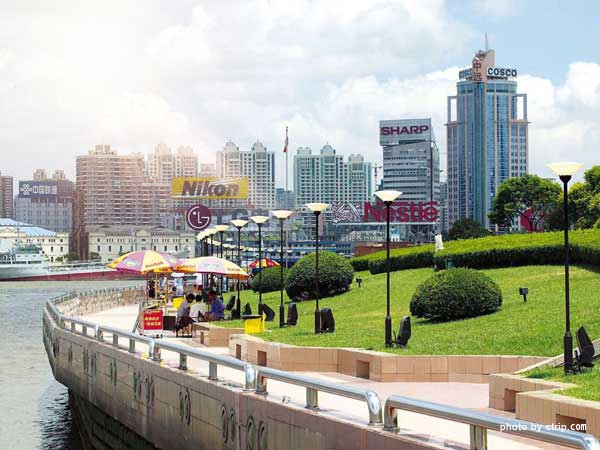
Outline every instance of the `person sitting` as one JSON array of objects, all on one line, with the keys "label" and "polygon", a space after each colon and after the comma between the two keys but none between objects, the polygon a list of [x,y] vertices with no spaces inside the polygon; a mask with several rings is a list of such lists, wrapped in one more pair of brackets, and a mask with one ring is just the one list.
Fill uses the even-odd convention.
[{"label": "person sitting", "polygon": [[188,294],[186,298],[182,302],[177,311],[176,325],[175,327],[176,335],[177,337],[180,330],[188,331],[188,335],[191,335],[191,325],[194,323],[190,316],[190,307],[188,302],[194,301],[194,297],[192,294]]},{"label": "person sitting", "polygon": [[217,293],[212,293],[214,296],[211,302],[210,315],[212,320],[222,320],[224,317],[225,306],[221,298],[215,295]]},{"label": "person sitting", "polygon": [[206,321],[206,305],[203,300],[201,295],[196,295],[196,301],[192,305],[190,309],[190,316],[192,320],[200,322],[202,321]]},{"label": "person sitting", "polygon": [[148,282],[148,297],[153,299],[156,298],[155,281],[152,279],[151,278]]}]

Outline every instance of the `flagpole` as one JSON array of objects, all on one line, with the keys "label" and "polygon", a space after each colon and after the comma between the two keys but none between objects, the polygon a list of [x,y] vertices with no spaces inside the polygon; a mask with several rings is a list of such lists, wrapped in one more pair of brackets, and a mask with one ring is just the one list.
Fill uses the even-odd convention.
[{"label": "flagpole", "polygon": [[288,161],[288,155],[289,151],[288,146],[288,128],[286,125],[286,146],[285,144],[286,153],[285,151],[286,157],[286,185],[285,190],[286,190],[285,194],[286,202],[286,208],[289,208],[289,205],[287,201],[289,188],[288,185],[288,170],[289,166]]}]

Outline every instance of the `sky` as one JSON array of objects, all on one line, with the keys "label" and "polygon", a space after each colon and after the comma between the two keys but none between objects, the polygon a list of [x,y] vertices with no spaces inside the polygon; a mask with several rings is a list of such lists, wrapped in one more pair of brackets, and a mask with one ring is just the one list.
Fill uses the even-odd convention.
[{"label": "sky", "polygon": [[458,70],[468,67],[475,51],[484,47],[486,31],[490,48],[496,50],[496,66],[518,68],[519,92],[528,93],[530,129],[530,172],[551,177],[547,162],[575,159],[588,167],[599,162],[600,128],[600,29],[595,22],[600,15],[600,1],[515,0],[359,0],[327,1],[289,0],[157,1],[105,0],[101,2],[22,0],[15,2],[0,0],[0,173],[28,180],[36,168],[62,169],[74,180],[75,157],[104,142],[121,153],[150,152],[161,142],[173,148],[190,144],[203,162],[214,162],[214,154],[230,139],[243,149],[249,149],[257,139],[277,153],[277,185],[283,185],[285,125],[289,126],[291,180],[292,156],[298,146],[308,146],[315,152],[328,142],[342,155],[362,153],[367,161],[382,161],[382,152],[378,142],[378,120],[431,117],[445,169],[446,96],[455,94]]}]

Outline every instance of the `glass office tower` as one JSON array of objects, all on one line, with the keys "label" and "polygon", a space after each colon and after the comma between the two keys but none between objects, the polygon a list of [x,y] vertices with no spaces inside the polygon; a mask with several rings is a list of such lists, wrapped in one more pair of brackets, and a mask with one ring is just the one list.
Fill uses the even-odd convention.
[{"label": "glass office tower", "polygon": [[471,218],[489,228],[488,215],[498,188],[505,179],[525,175],[528,170],[528,140],[527,95],[517,93],[517,83],[513,79],[518,74],[515,69],[499,68],[494,66],[494,50],[478,51],[473,60],[472,67],[459,73],[460,80],[457,84],[457,95],[448,97],[447,147],[448,221],[449,226],[461,218]]}]

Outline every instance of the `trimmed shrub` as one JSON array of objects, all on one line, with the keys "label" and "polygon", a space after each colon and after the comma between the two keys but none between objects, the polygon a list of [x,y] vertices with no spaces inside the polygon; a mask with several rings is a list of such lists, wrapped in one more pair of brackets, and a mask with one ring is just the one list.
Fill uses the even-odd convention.
[{"label": "trimmed shrub", "polygon": [[423,318],[438,322],[443,322],[489,314],[498,310],[502,303],[502,296],[501,291],[497,284],[486,275],[475,270],[458,268],[446,270],[436,274],[419,285],[411,300],[410,307],[411,314],[416,317]]},{"label": "trimmed shrub", "polygon": [[[391,271],[433,266],[438,270],[445,270],[447,260],[452,260],[453,267],[467,267],[475,269],[514,266],[556,264],[563,264],[563,232],[546,232],[542,233],[513,234],[444,242],[445,249],[434,253],[434,246],[430,244],[391,250]],[[570,233],[571,263],[578,264],[600,265],[600,230],[577,230]],[[385,251],[381,251],[351,260],[353,267],[363,269],[366,263],[372,274],[385,272]]]},{"label": "trimmed shrub", "polygon": [[[257,273],[253,278],[252,283],[252,290],[255,292],[259,292],[265,293],[269,292],[278,291],[280,288],[281,275],[279,266],[263,269],[261,273]],[[284,268],[284,287],[285,285],[285,280],[288,274],[288,269]]]},{"label": "trimmed shrub", "polygon": [[[350,263],[346,259],[341,256],[331,252],[319,252],[319,298],[334,296],[346,292],[349,288],[354,276],[354,271]],[[290,270],[286,282],[286,291],[289,297],[295,300],[303,300],[315,298],[315,253],[311,253],[298,261]]]}]

